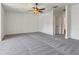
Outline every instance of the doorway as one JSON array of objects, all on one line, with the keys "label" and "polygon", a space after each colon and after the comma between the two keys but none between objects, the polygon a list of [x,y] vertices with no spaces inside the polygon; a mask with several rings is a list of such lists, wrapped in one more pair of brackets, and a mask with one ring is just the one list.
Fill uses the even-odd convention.
[{"label": "doorway", "polygon": [[65,7],[56,7],[58,8],[54,8],[54,13],[53,11],[54,15],[54,22],[53,26],[54,24],[54,30],[53,28],[54,32],[54,35],[63,35],[65,38],[65,33],[66,33],[64,20],[65,18]]}]

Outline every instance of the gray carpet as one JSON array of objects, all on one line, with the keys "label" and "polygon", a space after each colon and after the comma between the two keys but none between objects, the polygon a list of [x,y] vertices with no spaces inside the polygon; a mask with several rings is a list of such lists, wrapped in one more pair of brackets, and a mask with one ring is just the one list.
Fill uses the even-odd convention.
[{"label": "gray carpet", "polygon": [[61,35],[53,36],[39,32],[35,32],[35,33],[21,34],[17,35],[13,35],[5,36],[5,39],[1,42],[0,43],[0,55],[79,55],[79,41],[78,40],[68,39],[63,39],[65,38]]}]

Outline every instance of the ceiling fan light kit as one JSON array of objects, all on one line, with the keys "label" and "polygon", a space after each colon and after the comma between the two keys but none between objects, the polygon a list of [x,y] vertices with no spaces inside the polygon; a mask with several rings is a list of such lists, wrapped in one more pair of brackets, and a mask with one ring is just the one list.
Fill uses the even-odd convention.
[{"label": "ceiling fan light kit", "polygon": [[38,5],[40,4],[36,3],[34,4],[37,6],[33,7],[33,10],[34,14],[38,15],[39,14],[44,12],[42,11],[46,9],[44,8],[40,8],[42,9],[38,8]]}]

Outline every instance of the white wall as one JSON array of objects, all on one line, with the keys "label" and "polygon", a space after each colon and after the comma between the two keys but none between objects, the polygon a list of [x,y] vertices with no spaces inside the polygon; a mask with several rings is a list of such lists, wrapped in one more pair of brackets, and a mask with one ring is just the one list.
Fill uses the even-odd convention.
[{"label": "white wall", "polygon": [[22,33],[35,32],[41,32],[53,35],[53,9],[51,12],[45,13],[38,15],[32,14],[22,13],[16,12],[6,11],[5,14],[5,32],[6,36],[8,34],[15,34]]},{"label": "white wall", "polygon": [[0,42],[1,40],[1,2],[0,4]]},{"label": "white wall", "polygon": [[2,4],[0,4],[0,41],[3,39],[4,35],[4,10],[2,6]]},{"label": "white wall", "polygon": [[38,22],[37,17],[37,15],[24,13],[14,12],[6,11],[5,14],[6,15],[5,18],[5,34],[13,34],[24,33],[33,32],[37,32],[38,31],[37,24],[37,20]]},{"label": "white wall", "polygon": [[79,4],[75,4],[77,5],[73,5],[71,8],[71,38],[76,39],[78,39],[79,41]]},{"label": "white wall", "polygon": [[45,33],[52,35],[53,35],[53,10],[51,11],[46,13],[40,14],[39,19],[39,31]]},{"label": "white wall", "polygon": [[71,6],[65,6],[65,10],[66,10],[64,14],[63,12],[64,17],[64,21],[65,33],[65,37],[66,39],[71,38],[70,34],[71,36]]}]

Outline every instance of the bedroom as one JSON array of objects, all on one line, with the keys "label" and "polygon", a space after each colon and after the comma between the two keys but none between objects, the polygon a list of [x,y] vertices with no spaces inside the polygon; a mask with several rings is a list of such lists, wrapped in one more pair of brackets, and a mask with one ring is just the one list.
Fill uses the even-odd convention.
[{"label": "bedroom", "polygon": [[[79,30],[78,23],[79,19],[78,21],[79,12],[77,8],[79,8],[79,4],[59,3],[61,4],[57,3],[36,3],[38,4],[34,3],[1,3],[0,6],[0,14],[1,12],[0,16],[1,20],[0,18],[1,23],[0,25],[1,29],[0,34],[1,41],[0,43],[0,47],[3,47],[1,48],[0,49],[0,54],[3,55],[9,55],[7,54],[12,55],[10,54],[15,55],[21,55],[19,54],[28,55],[56,55],[60,54],[58,55],[71,54],[69,55],[74,54],[79,54],[78,49],[79,51],[78,43],[79,45],[79,40],[78,42],[79,36]],[[62,34],[58,35],[55,35],[55,23],[54,25],[55,21],[54,23],[55,17],[54,19],[55,14],[54,13],[54,8],[55,10],[57,9],[53,7],[57,7],[58,9],[56,10],[64,10],[60,7],[64,7],[65,11],[65,17],[63,18],[65,22],[65,37],[59,36]],[[43,11],[38,10],[41,8],[42,8],[44,9],[40,9]],[[34,7],[37,7],[37,9],[34,9]],[[77,20],[74,20],[75,19]],[[3,48],[4,47],[6,48]]]}]

